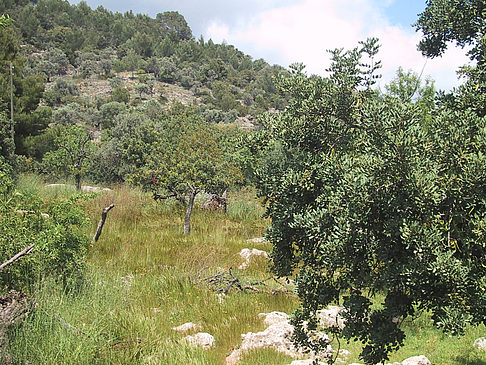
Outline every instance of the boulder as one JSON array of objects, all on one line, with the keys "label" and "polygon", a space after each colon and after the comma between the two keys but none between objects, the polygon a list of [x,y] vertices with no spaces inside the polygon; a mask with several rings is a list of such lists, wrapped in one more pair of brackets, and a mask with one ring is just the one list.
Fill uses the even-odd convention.
[{"label": "boulder", "polygon": [[[107,188],[95,187],[89,186],[83,185],[85,186],[81,186],[81,191],[86,192],[94,192],[111,191],[111,189]],[[67,189],[74,190],[75,186],[67,184],[48,184],[47,183],[46,188],[59,189]]]},{"label": "boulder", "polygon": [[288,322],[289,320],[289,315],[283,312],[273,311],[275,312],[267,313],[262,313],[258,314],[259,319],[260,318],[264,318],[264,324],[268,326],[281,322]]},{"label": "boulder", "polygon": [[200,326],[196,324],[191,322],[188,322],[176,327],[172,327],[172,330],[176,331],[181,333],[193,330],[199,330],[200,328]]},{"label": "boulder", "polygon": [[486,337],[482,337],[477,339],[476,339],[473,345],[476,348],[481,351],[486,351]]},{"label": "boulder", "polygon": [[214,337],[208,333],[201,332],[194,335],[185,337],[181,340],[185,341],[194,347],[200,347],[204,349],[205,350],[207,350],[213,347],[215,342]]},{"label": "boulder", "polygon": [[57,189],[55,188],[64,189],[74,189],[74,187],[73,185],[63,184],[48,184],[44,187],[48,188]]},{"label": "boulder", "polygon": [[245,269],[249,266],[251,258],[257,256],[262,257],[266,259],[268,259],[268,253],[264,251],[256,249],[253,249],[245,248],[240,251],[239,255],[245,260],[239,267],[239,269]]},{"label": "boulder", "polygon": [[417,356],[411,357],[407,359],[402,362],[402,365],[432,365],[432,364],[428,358],[423,355],[419,355],[421,356]]}]

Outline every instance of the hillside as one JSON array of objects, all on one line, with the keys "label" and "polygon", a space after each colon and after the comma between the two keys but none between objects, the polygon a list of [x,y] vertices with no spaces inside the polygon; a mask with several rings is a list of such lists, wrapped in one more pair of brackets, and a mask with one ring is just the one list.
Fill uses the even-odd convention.
[{"label": "hillside", "polygon": [[[16,132],[16,152],[40,160],[46,151],[40,151],[33,147],[50,126],[60,124],[55,115],[67,105],[82,112],[61,123],[75,124],[81,121],[95,131],[100,131],[100,113],[104,105],[112,101],[125,103],[127,112],[143,103],[157,100],[165,111],[178,102],[191,107],[208,123],[238,124],[251,129],[256,122],[257,115],[269,110],[280,110],[285,104],[285,99],[275,91],[274,78],[285,71],[281,66],[269,66],[264,60],[254,60],[229,44],[215,44],[211,40],[195,39],[184,17],[176,12],[166,12],[157,15],[155,19],[145,15],[128,12],[124,14],[110,12],[102,7],[93,10],[83,2],[73,6],[64,0],[42,0],[38,1],[9,1],[0,3],[0,13],[9,13],[14,21],[13,26],[3,43],[10,43],[13,51],[4,58],[15,58],[14,77],[16,100],[15,111],[17,121]],[[28,90],[35,91],[29,108],[24,108],[19,101]],[[0,86],[0,97],[6,104],[9,99],[8,78]],[[42,108],[36,110],[36,99]]]}]

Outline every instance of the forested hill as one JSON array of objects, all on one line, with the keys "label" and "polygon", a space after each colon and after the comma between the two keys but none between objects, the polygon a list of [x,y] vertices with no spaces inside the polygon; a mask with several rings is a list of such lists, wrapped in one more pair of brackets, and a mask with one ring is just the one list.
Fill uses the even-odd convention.
[{"label": "forested hill", "polygon": [[0,14],[7,14],[14,20],[13,25],[1,31],[0,100],[3,111],[9,110],[9,60],[14,61],[14,104],[16,124],[16,152],[40,159],[45,152],[46,143],[39,143],[39,138],[49,125],[82,122],[96,131],[113,126],[113,118],[123,110],[134,108],[149,101],[157,102],[167,109],[176,101],[194,107],[196,113],[210,123],[238,123],[249,126],[255,123],[255,117],[264,111],[284,108],[284,99],[276,93],[273,76],[286,71],[282,67],[270,65],[261,59],[256,60],[228,44],[215,44],[212,40],[196,39],[182,14],[172,11],[160,13],[154,18],[141,14],[112,12],[100,7],[92,10],[84,1],[74,6],[63,0],[5,0],[0,3]]}]

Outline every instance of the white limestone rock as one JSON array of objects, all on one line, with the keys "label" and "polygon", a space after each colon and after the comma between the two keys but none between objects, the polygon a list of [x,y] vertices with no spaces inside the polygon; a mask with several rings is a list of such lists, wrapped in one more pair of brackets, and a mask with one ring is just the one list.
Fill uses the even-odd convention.
[{"label": "white limestone rock", "polygon": [[[226,365],[235,365],[241,358],[243,352],[259,348],[272,348],[279,352],[291,357],[301,357],[305,354],[298,349],[296,349],[290,338],[294,329],[290,322],[289,316],[285,313],[281,312],[273,312],[269,313],[261,313],[257,316],[264,318],[264,322],[268,327],[263,331],[255,333],[251,332],[242,335],[242,343],[240,347],[232,352],[226,359]],[[329,340],[329,337],[325,334],[320,332],[320,336]],[[331,351],[330,347],[328,350]]]},{"label": "white limestone rock", "polygon": [[477,339],[476,339],[473,345],[476,348],[481,351],[486,351],[486,337],[482,337]]},{"label": "white limestone rock", "polygon": [[240,251],[239,255],[244,259],[244,261],[239,267],[239,269],[245,269],[249,266],[251,258],[254,257],[262,257],[266,259],[268,259],[268,253],[264,251],[256,249],[253,249],[245,248]]},{"label": "white limestone rock", "polygon": [[317,316],[319,320],[320,325],[325,328],[331,327],[333,326],[337,326],[342,329],[345,325],[345,320],[340,314],[345,308],[338,306],[330,306],[326,309],[322,309],[317,312]]},{"label": "white limestone rock", "polygon": [[402,362],[402,365],[432,365],[432,364],[428,358],[423,355],[419,355],[421,356],[417,356],[411,357],[407,359]]},{"label": "white limestone rock", "polygon": [[[89,186],[83,185],[85,186],[81,186],[81,191],[86,192],[94,192],[111,191],[111,189],[107,188],[95,187]],[[68,189],[72,190],[75,189],[75,185],[63,184],[48,184],[47,183],[46,188],[55,189]]]},{"label": "white limestone rock", "polygon": [[205,350],[207,350],[213,347],[214,347],[215,341],[214,337],[208,333],[203,332],[199,332],[194,335],[185,337],[181,340],[188,342],[191,346],[196,347],[200,347]]},{"label": "white limestone rock", "polygon": [[187,332],[193,330],[199,330],[200,328],[200,326],[196,324],[191,322],[188,322],[176,327],[172,327],[172,330],[181,333]]},{"label": "white limestone rock", "polygon": [[281,322],[288,322],[290,318],[289,315],[283,312],[273,311],[275,312],[267,313],[262,313],[258,314],[259,319],[260,318],[264,318],[264,323],[268,326]]},{"label": "white limestone rock", "polygon": [[257,237],[259,238],[255,238],[249,239],[246,241],[249,243],[264,243],[266,242],[265,238],[261,237]]}]

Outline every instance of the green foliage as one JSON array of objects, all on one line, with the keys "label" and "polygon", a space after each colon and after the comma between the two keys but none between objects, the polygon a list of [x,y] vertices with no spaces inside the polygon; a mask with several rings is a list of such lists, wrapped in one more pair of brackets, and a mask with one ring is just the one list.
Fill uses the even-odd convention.
[{"label": "green foliage", "polygon": [[486,4],[484,0],[475,0],[466,2],[447,0],[428,0],[426,8],[420,15],[415,25],[417,29],[423,31],[423,38],[419,44],[419,48],[427,57],[436,57],[442,54],[447,47],[448,42],[454,42],[461,47],[472,46],[468,53],[471,58],[481,63],[485,62],[486,42],[484,33],[484,29],[486,25]]},{"label": "green foliage", "polygon": [[397,98],[404,103],[413,103],[422,110],[424,123],[428,120],[435,106],[435,101],[436,93],[433,80],[427,79],[426,78],[424,84],[419,75],[410,70],[406,72],[401,67],[396,71],[396,76],[389,84],[385,86],[388,95]]},{"label": "green foliage", "polygon": [[54,83],[49,89],[44,92],[44,99],[49,106],[57,106],[65,102],[72,100],[74,96],[79,95],[79,88],[74,82],[70,80],[61,79],[57,79]]},{"label": "green foliage", "polygon": [[11,102],[10,98],[11,92],[11,85],[10,78],[12,72],[13,100],[13,106],[15,126],[15,137],[16,151],[19,152],[23,151],[23,142],[26,137],[32,134],[39,133],[38,126],[43,122],[38,120],[38,116],[35,112],[44,91],[43,78],[35,75],[25,76],[23,74],[25,60],[20,54],[20,42],[18,33],[14,27],[10,26],[5,28],[0,27],[0,109],[5,110],[10,110]]},{"label": "green foliage", "polygon": [[39,55],[35,55],[29,59],[29,61],[27,73],[32,74],[44,74],[48,82],[50,81],[53,76],[57,76],[66,74],[69,66],[69,61],[67,57],[63,51],[57,48],[52,48]]},{"label": "green foliage", "polygon": [[158,22],[161,30],[163,34],[167,34],[173,32],[179,39],[183,40],[187,40],[192,39],[192,32],[190,28],[182,15],[181,15],[176,11],[168,11],[166,12],[157,14],[156,19]]},{"label": "green foliage", "polygon": [[373,75],[362,68],[361,57],[371,49],[366,44],[349,52],[334,51],[330,78],[307,77],[298,66],[291,77],[281,79],[281,91],[291,96],[288,106],[282,114],[267,118],[265,126],[268,134],[281,147],[279,160],[262,169],[260,191],[267,203],[267,215],[273,219],[267,235],[273,246],[274,271],[281,276],[295,275],[302,306],[295,314],[296,340],[317,350],[321,344],[309,342],[304,323],[311,329],[315,326],[315,310],[341,301],[345,308],[346,325],[341,336],[358,339],[364,343],[361,357],[368,364],[380,363],[403,344],[404,335],[399,323],[424,309],[431,312],[434,323],[449,334],[461,334],[467,324],[477,324],[486,322],[485,291],[486,253],[484,236],[486,209],[483,197],[485,190],[486,120],[468,110],[452,112],[447,109],[437,110],[426,127],[420,107],[392,98],[383,98],[368,88]]},{"label": "green foliage", "polygon": [[92,153],[91,138],[91,134],[83,127],[75,125],[65,127],[60,126],[56,128],[57,135],[54,141],[54,145],[52,150],[45,153],[43,163],[46,169],[52,174],[57,174],[61,176],[71,175],[74,177],[77,190],[81,190],[81,179],[88,169],[88,165],[87,161]]},{"label": "green foliage", "polygon": [[[86,254],[89,242],[80,229],[86,222],[76,198],[46,204],[37,196],[16,191],[9,176],[9,166],[0,160],[0,252],[1,262],[5,261],[28,246],[34,243],[34,249],[30,254],[18,260],[0,272],[0,291],[5,292],[12,289],[19,290],[33,290],[42,279],[50,277],[60,281],[71,288],[74,284],[79,284],[79,280],[85,268]],[[44,212],[49,216],[41,216]]]},{"label": "green foliage", "polygon": [[182,197],[187,190],[187,183],[210,192],[221,192],[233,182],[238,179],[238,171],[224,159],[217,138],[217,131],[190,110],[173,110],[168,116],[159,120],[156,124],[152,124],[147,132],[152,134],[152,140],[142,155],[144,160],[142,169],[143,173],[138,177],[139,181],[147,183],[152,179],[161,187],[170,192],[177,190]]},{"label": "green foliage", "polygon": [[75,124],[79,123],[82,118],[81,114],[81,110],[79,104],[75,103],[70,103],[56,109],[53,113],[53,120],[56,124],[60,125],[64,125],[66,126]]},{"label": "green foliage", "polygon": [[123,103],[127,104],[130,100],[130,94],[128,90],[122,87],[115,87],[112,92],[110,99],[113,102]]},{"label": "green foliage", "polygon": [[115,118],[126,110],[126,104],[116,101],[112,101],[104,104],[100,107],[101,119],[101,124],[102,128],[109,128],[113,127],[115,122]]},{"label": "green foliage", "polygon": [[484,0],[477,0],[465,2],[453,1],[429,0],[425,11],[421,13],[415,27],[423,32],[423,38],[419,44],[419,48],[423,54],[429,57],[436,57],[442,55],[451,41],[462,47],[469,47],[467,54],[475,62],[475,66],[464,66],[459,73],[466,78],[466,83],[451,93],[441,95],[441,101],[450,108],[460,110],[471,108],[480,116],[486,116],[486,38],[484,31],[486,24],[486,4]]}]

